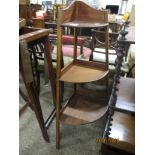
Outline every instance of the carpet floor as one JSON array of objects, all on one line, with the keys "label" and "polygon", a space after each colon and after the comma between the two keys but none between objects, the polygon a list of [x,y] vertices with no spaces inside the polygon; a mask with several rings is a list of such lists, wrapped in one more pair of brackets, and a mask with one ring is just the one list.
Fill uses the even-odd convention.
[{"label": "carpet floor", "polygon": [[[101,138],[104,130],[106,120],[104,116],[96,122],[84,125],[76,126],[67,125],[61,124],[61,135],[60,150],[56,149],[56,144],[55,140],[56,136],[55,131],[56,127],[55,126],[55,119],[52,123],[48,129],[48,133],[50,138],[50,142],[49,143],[44,140],[42,136],[41,131],[34,112],[28,107],[22,114],[19,119],[19,154],[22,155],[98,155],[100,150],[101,144],[96,142],[96,138]],[[49,83],[45,85],[42,77],[41,82],[40,100],[44,117],[44,119],[46,119],[52,110],[53,108],[51,91]],[[65,90],[64,101],[70,96],[70,92],[74,90],[73,89],[72,85],[66,84],[65,86]],[[103,94],[104,88],[104,87],[93,85],[91,84],[87,84],[89,85],[84,86],[90,89],[97,87],[99,88],[99,92]],[[20,107],[24,104],[24,100],[20,97]],[[24,86],[21,80],[20,82],[20,87],[24,90]]]}]

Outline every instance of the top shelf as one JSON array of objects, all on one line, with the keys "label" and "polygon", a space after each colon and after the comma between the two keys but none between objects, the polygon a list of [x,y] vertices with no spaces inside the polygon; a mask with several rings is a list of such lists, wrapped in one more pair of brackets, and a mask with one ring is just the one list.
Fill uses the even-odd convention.
[{"label": "top shelf", "polygon": [[57,23],[58,27],[63,26],[78,28],[96,28],[101,27],[108,26],[108,11],[106,10],[98,10],[91,7],[85,3],[81,1],[73,1],[69,6],[63,9],[60,9],[58,13],[58,19]]},{"label": "top shelf", "polygon": [[66,27],[81,28],[98,28],[108,26],[108,23],[103,23],[95,22],[97,23],[92,22],[78,21],[72,21],[70,22],[66,22],[61,25],[62,26]]},{"label": "top shelf", "polygon": [[[89,6],[85,3],[81,1],[74,1],[74,2],[70,4],[67,8],[59,10],[58,17],[57,26],[58,24],[58,51],[59,57],[61,57],[61,53],[62,43],[60,38],[62,38],[62,34],[61,32],[63,25],[64,27],[81,28],[105,28],[105,38],[107,45],[108,45],[108,16],[108,11],[106,10],[98,10],[93,8]],[[108,73],[108,62],[104,63],[98,63],[90,61],[77,60],[76,55],[77,51],[76,50],[76,46],[77,42],[75,38],[74,48],[74,61],[68,65],[60,71],[58,77],[60,81],[74,83],[84,83],[96,81],[101,79],[107,75]],[[77,37],[77,33],[75,30],[74,37],[76,38]],[[108,54],[108,46],[106,47],[106,51]],[[60,58],[57,63],[61,63]],[[60,65],[58,64],[58,66],[62,66]]]}]

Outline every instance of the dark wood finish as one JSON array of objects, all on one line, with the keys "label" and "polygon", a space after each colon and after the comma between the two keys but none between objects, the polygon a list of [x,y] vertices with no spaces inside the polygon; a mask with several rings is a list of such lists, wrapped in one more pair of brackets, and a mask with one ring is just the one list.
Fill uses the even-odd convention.
[{"label": "dark wood finish", "polygon": [[[124,57],[126,53],[125,48],[126,45],[129,45],[135,41],[133,40],[127,40],[125,36],[125,34],[126,36],[128,32],[125,30],[127,26],[125,25],[123,29],[120,33],[121,37],[119,36],[117,43],[117,57],[115,63],[116,61],[115,69],[116,67],[116,73],[114,77],[113,88],[112,87],[112,92],[110,100],[110,105],[114,106],[116,105],[117,97],[118,85],[120,82],[121,68],[123,60],[123,56]],[[134,91],[133,86],[134,85],[129,85],[133,87],[129,88],[126,89],[130,89],[131,91],[131,88],[133,92]],[[131,100],[133,101],[135,99]],[[127,22],[126,24],[128,24]],[[131,97],[133,98],[135,97]],[[134,40],[134,37],[133,38]]]},{"label": "dark wood finish", "polygon": [[33,108],[39,124],[42,132],[42,134],[45,140],[49,142],[49,138],[47,132],[47,130],[45,129],[43,116],[41,108],[37,91],[35,89],[35,83],[33,77],[32,69],[31,67],[29,54],[27,48],[28,50],[27,46],[24,41],[20,41],[20,66],[21,72],[25,85],[27,91],[31,102],[30,102]]},{"label": "dark wood finish", "polygon": [[27,33],[33,32],[41,29],[39,28],[37,28],[28,26],[24,26],[23,28],[22,26],[22,30],[21,28],[19,32],[21,33],[18,35],[23,35]]},{"label": "dark wood finish", "polygon": [[19,17],[22,18],[27,19],[25,20],[30,20],[31,18],[31,13],[30,6],[27,4],[21,5],[20,3],[19,8]]},{"label": "dark wood finish", "polygon": [[124,111],[124,112],[135,113],[135,80],[131,78],[125,78],[121,77],[120,79],[120,83],[118,85],[117,100],[115,105],[113,105],[111,106],[117,110]]},{"label": "dark wood finish", "polygon": [[[132,154],[134,154],[135,150],[135,120],[134,116],[133,116],[119,112],[117,112],[115,111],[113,116],[112,117],[113,121],[111,121],[110,132],[108,136],[108,138],[117,139],[119,140],[118,143],[104,143],[105,146],[108,146],[108,149],[116,149]],[[106,150],[102,150],[103,152]]]},{"label": "dark wood finish", "polygon": [[21,35],[19,37],[20,40],[26,40],[28,43],[34,40],[35,40],[45,37],[49,35],[49,30],[45,29],[41,29],[37,30],[33,32]]},{"label": "dark wood finish", "polygon": [[21,29],[21,35],[23,31],[24,33],[24,34],[19,36],[19,40],[21,44],[21,42],[26,42],[26,44],[28,44],[28,47],[26,47],[24,45],[23,49],[26,53],[22,57],[21,53],[22,49],[20,51],[20,64],[21,72],[27,91],[30,99],[30,103],[32,106],[38,120],[43,136],[47,142],[48,140],[49,142],[49,138],[47,133],[47,129],[53,120],[55,116],[55,109],[53,110],[46,121],[44,121],[41,108],[39,99],[39,95],[36,89],[36,84],[34,76],[34,74],[32,71],[32,67],[30,57],[30,53],[28,53],[28,48],[29,47],[30,48],[38,44],[38,43],[42,43],[44,45],[45,61],[47,61],[47,69],[51,86],[53,98],[53,102],[55,106],[55,95],[56,97],[55,90],[55,76],[52,64],[51,50],[51,46],[50,44],[48,34],[49,36],[49,31],[45,29],[40,30],[40,29],[35,28],[31,28],[27,27],[25,28],[23,27],[24,30]]},{"label": "dark wood finish", "polygon": [[[117,53],[116,65],[116,73],[114,77],[114,79],[112,91],[109,103],[109,107],[106,126],[104,131],[103,138],[118,138],[119,142],[115,144],[109,143],[103,143],[101,149],[101,153],[103,153],[104,155],[105,150],[105,146],[107,146],[113,149],[116,149],[116,151],[120,150],[127,153],[131,154],[135,154],[135,125],[134,115],[130,115],[134,113],[134,95],[135,97],[134,90],[134,80],[129,78],[120,78],[122,62],[125,54],[125,46],[130,44],[134,42],[134,40],[131,40],[131,36],[129,41],[126,38],[127,33],[126,29],[128,22],[126,22],[123,29],[120,33],[120,35],[117,41],[117,45],[116,49]],[[119,112],[115,111],[119,109]]]}]

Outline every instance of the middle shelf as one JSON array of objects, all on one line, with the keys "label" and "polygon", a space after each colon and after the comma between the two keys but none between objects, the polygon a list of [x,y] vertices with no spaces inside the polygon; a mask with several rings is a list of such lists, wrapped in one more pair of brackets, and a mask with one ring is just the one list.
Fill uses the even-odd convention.
[{"label": "middle shelf", "polygon": [[101,63],[94,62],[81,60],[75,60],[72,62],[63,69],[62,68],[61,76],[59,80],[61,81],[75,83],[81,83],[92,82],[100,79],[104,77],[108,74],[108,70],[106,70],[106,67]]}]

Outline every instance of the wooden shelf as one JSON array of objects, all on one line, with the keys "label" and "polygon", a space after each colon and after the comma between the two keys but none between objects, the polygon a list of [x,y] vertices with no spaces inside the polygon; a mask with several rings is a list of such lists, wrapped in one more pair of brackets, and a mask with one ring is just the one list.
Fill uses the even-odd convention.
[{"label": "wooden shelf", "polygon": [[72,21],[70,22],[66,22],[61,25],[62,26],[68,27],[79,28],[98,28],[108,26],[108,24],[107,23],[103,23],[97,22],[96,23],[92,22],[78,21]]},{"label": "wooden shelf", "polygon": [[85,96],[79,93],[76,93],[70,98],[67,104],[62,112],[60,116],[60,121],[65,124],[74,125],[80,125],[90,123],[95,121],[101,118],[106,112],[108,108],[107,102],[103,100],[103,96],[102,99],[99,99],[98,96],[93,95],[93,97],[91,97]]},{"label": "wooden shelf", "polygon": [[105,70],[105,68],[103,64],[101,63],[92,62],[88,61],[76,60],[71,63],[62,70],[62,72],[61,76],[59,80],[61,81],[73,83],[83,83],[92,82],[101,79],[107,75],[108,74],[108,70]]}]

